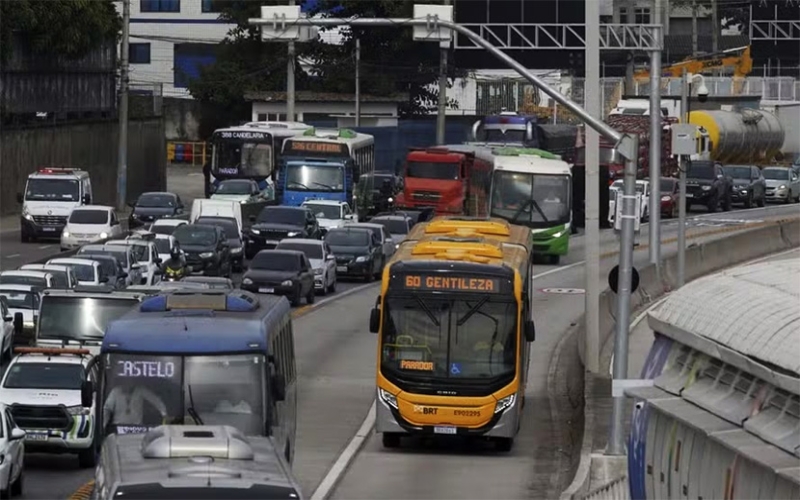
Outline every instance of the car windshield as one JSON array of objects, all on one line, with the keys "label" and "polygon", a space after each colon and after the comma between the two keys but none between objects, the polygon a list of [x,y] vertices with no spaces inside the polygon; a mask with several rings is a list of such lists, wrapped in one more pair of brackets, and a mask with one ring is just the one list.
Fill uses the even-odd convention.
[{"label": "car windshield", "polygon": [[497,171],[492,182],[491,215],[505,219],[513,223],[535,228],[547,227],[568,222],[571,214],[570,185],[570,176],[564,175],[527,174],[504,171]]},{"label": "car windshield", "polygon": [[660,179],[660,189],[662,194],[670,194],[675,192],[677,181],[674,179]]},{"label": "car windshield", "polygon": [[29,285],[36,286],[42,288],[47,288],[47,284],[46,279],[42,277],[19,275],[0,274],[0,284],[6,284]]},{"label": "car windshield", "polygon": [[109,220],[109,212],[103,210],[81,209],[76,209],[70,214],[68,222],[74,224],[93,224],[97,225],[104,224],[108,224]]},{"label": "car windshield", "polygon": [[271,223],[293,225],[300,226],[305,223],[306,213],[304,210],[299,210],[294,208],[266,207],[260,213],[257,220],[258,223]]},{"label": "car windshield", "polygon": [[240,239],[240,231],[236,219],[230,218],[221,218],[201,217],[196,220],[196,224],[218,227],[222,229],[227,239]]},{"label": "car windshield", "polygon": [[307,208],[320,219],[342,219],[342,211],[341,206],[337,205],[316,204],[310,203],[304,203],[303,206]]},{"label": "car windshield", "polygon": [[304,253],[308,259],[322,259],[322,245],[318,244],[292,242],[291,240],[285,240],[278,243],[277,249],[284,250],[296,250]]},{"label": "car windshield", "polygon": [[785,169],[766,168],[762,172],[765,179],[772,180],[781,180],[785,181],[789,179],[789,169]]},{"label": "car windshield", "polygon": [[751,175],[751,167],[747,166],[725,166],[724,170],[726,174],[735,179],[745,179],[749,180]]},{"label": "car windshield", "polygon": [[139,301],[133,298],[102,298],[71,296],[45,296],[42,300],[39,322],[38,338],[82,341],[87,340],[97,341],[103,338],[107,325],[111,321],[120,317],[132,309]]},{"label": "car windshield", "polygon": [[520,144],[525,142],[525,130],[510,130],[490,129],[488,130],[484,128],[480,130],[477,139],[479,142],[500,143],[504,144],[508,143],[515,144]]},{"label": "car windshield", "polygon": [[715,168],[711,165],[705,164],[691,163],[689,169],[687,176],[691,178],[702,179],[716,179]]},{"label": "car windshield", "polygon": [[192,225],[184,225],[178,228],[173,234],[173,235],[182,247],[195,245],[196,246],[210,246],[216,243],[216,233],[213,227],[208,226]]},{"label": "car windshield", "polygon": [[245,177],[266,177],[272,173],[273,161],[273,149],[271,143],[258,143],[227,139],[215,142],[213,152],[212,173]]},{"label": "car windshield", "polygon": [[171,247],[170,240],[167,238],[156,238],[154,241],[158,254],[165,254],[170,253]]},{"label": "car windshield", "polygon": [[68,264],[72,269],[75,276],[78,281],[91,282],[95,282],[95,267],[89,264]]},{"label": "car windshield", "polygon": [[365,230],[331,230],[325,235],[324,239],[329,245],[336,246],[367,246],[369,242],[370,233]]},{"label": "car windshield", "polygon": [[164,486],[158,482],[157,483],[143,484],[122,485],[117,488],[111,498],[123,498],[127,500],[182,500],[186,499],[201,500],[217,500],[223,498],[229,500],[291,500],[300,498],[299,492],[291,487],[274,485],[254,484],[247,487],[225,487],[216,485],[212,487]]},{"label": "car windshield", "polygon": [[254,257],[249,266],[250,269],[277,271],[295,271],[299,269],[299,260],[295,254],[272,251],[261,251]]},{"label": "car windshield", "polygon": [[484,296],[454,299],[445,299],[435,295],[420,295],[413,297],[390,297],[386,299],[381,356],[383,369],[399,373],[405,378],[487,379],[515,373],[517,348],[516,335],[516,305],[512,302],[494,301]]},{"label": "car windshield", "polygon": [[221,182],[214,192],[215,194],[236,195],[250,195],[252,188],[252,183],[248,180],[227,180]]},{"label": "car windshield", "polygon": [[154,224],[150,227],[149,231],[155,234],[172,235],[178,226],[170,225],[158,224]]},{"label": "car windshield", "polygon": [[406,178],[419,178],[443,180],[455,180],[459,179],[459,163],[425,162],[416,162],[409,161],[406,168]]},{"label": "car windshield", "polygon": [[127,269],[129,265],[128,259],[129,255],[127,250],[127,246],[122,246],[115,248],[111,247],[99,248],[82,248],[78,253],[79,256],[83,255],[90,259],[92,255],[103,255],[110,256],[117,260],[123,268]]},{"label": "car windshield", "polygon": [[342,163],[332,163],[321,165],[312,165],[295,162],[288,162],[286,169],[286,189],[290,191],[307,191],[330,192],[339,191],[343,190],[344,176],[344,169]]},{"label": "car windshield", "polygon": [[80,390],[84,377],[84,370],[82,365],[78,363],[38,363],[16,362],[9,370],[4,381],[3,387],[7,389],[65,390]]},{"label": "car windshield", "polygon": [[22,291],[0,290],[0,296],[5,297],[8,307],[15,309],[37,310],[39,301],[38,294]]},{"label": "car windshield", "polygon": [[103,270],[104,274],[114,277],[117,276],[118,271],[117,264],[118,266],[117,260],[109,256],[105,258],[101,257],[100,258],[94,257],[87,257],[98,262]]},{"label": "car windshield", "polygon": [[[175,423],[198,424],[193,415],[207,425],[231,425],[246,435],[263,435],[265,406],[263,401],[265,372],[263,354],[242,354],[199,356],[168,356],[145,354],[141,355],[110,353],[105,364],[105,383],[104,403],[106,423],[113,425],[119,434],[142,432],[162,424],[165,419]],[[143,398],[143,412],[128,412],[127,401],[137,393]]]},{"label": "car windshield", "polygon": [[394,219],[374,218],[369,222],[380,224],[391,234],[407,234],[409,229],[407,221],[403,219]]},{"label": "car windshield", "polygon": [[170,194],[156,193],[143,193],[136,202],[136,207],[157,208],[171,208],[176,206],[176,200],[174,196]]},{"label": "car windshield", "polygon": [[42,200],[55,201],[70,201],[75,202],[79,200],[79,181],[75,179],[41,179],[29,179],[26,188],[25,200],[32,201]]}]

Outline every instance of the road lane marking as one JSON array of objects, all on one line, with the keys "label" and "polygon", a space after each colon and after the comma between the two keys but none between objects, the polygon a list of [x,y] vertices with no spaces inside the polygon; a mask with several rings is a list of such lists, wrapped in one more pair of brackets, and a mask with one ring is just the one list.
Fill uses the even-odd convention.
[{"label": "road lane marking", "polygon": [[6,258],[11,259],[12,259],[16,258],[20,256],[20,254],[14,254],[6,256]]},{"label": "road lane marking", "polygon": [[52,247],[54,245],[43,245],[38,247],[40,250],[44,250]]},{"label": "road lane marking", "polygon": [[361,449],[373,430],[376,419],[376,401],[373,402],[368,413],[354,437],[349,442],[347,446],[337,459],[329,471],[311,496],[309,500],[325,500],[337,484],[357,454]]}]

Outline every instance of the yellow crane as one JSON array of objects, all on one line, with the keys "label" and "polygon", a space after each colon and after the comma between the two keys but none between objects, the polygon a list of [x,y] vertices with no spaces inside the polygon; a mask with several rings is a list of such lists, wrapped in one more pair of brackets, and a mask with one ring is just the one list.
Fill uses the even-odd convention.
[{"label": "yellow crane", "polygon": [[[680,78],[685,70],[689,73],[700,74],[723,69],[733,69],[733,76],[737,78],[743,78],[751,73],[753,66],[750,46],[745,46],[710,55],[687,59],[666,67],[662,69],[662,76]],[[645,68],[636,72],[633,77],[637,80],[647,80],[650,76],[649,69]]]}]

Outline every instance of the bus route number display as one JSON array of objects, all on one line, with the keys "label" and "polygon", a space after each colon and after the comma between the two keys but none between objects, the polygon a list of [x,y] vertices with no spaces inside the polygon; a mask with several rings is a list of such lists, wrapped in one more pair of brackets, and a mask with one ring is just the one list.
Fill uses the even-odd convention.
[{"label": "bus route number display", "polygon": [[240,131],[224,131],[218,133],[218,137],[224,139],[238,139],[261,140],[265,140],[270,139],[268,135],[262,132]]},{"label": "bus route number display", "polygon": [[402,278],[405,289],[410,289],[426,291],[450,291],[467,292],[500,293],[500,279],[494,278],[486,278],[455,276],[446,276],[407,275]]},{"label": "bus route number display", "polygon": [[318,153],[340,155],[347,155],[348,153],[347,147],[345,144],[318,142],[304,141],[298,141],[292,140],[288,142],[289,151],[295,152]]}]

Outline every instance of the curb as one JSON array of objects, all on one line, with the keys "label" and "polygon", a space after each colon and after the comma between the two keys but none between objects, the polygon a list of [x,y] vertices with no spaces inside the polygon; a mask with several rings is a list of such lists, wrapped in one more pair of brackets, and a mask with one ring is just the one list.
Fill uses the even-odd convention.
[{"label": "curb", "polygon": [[[744,232],[741,228],[723,228],[702,233],[697,236],[738,231],[737,234],[703,243],[687,246],[686,275],[686,283],[732,266],[740,265],[773,254],[800,247],[800,218],[788,217],[781,220],[767,221],[760,223],[749,224]],[[578,468],[572,483],[562,493],[559,500],[569,500],[589,491],[595,426],[595,415],[596,411],[592,394],[595,379],[604,377],[601,367],[601,375],[596,375],[586,370],[584,388],[584,432],[581,445],[581,455]],[[653,265],[649,264],[639,271],[642,278],[640,289],[632,298],[640,297],[631,316],[632,320],[673,289],[670,271],[674,268],[672,263],[678,256],[672,256],[662,261],[662,276],[658,277]],[[751,254],[722,263],[714,259],[714,255],[724,251],[734,238],[740,238],[757,247],[751,250]],[[603,329],[604,323],[601,318],[600,361],[599,367],[607,366],[605,353],[609,344],[613,339],[613,321]],[[575,333],[580,335],[585,333],[585,315],[580,316]],[[613,301],[607,301],[607,307],[602,307],[603,296],[611,293],[606,289],[601,294],[600,315],[606,314]],[[767,233],[776,230],[779,238],[759,237],[761,232]],[[697,256],[701,263],[692,267],[689,257]],[[585,347],[581,347],[581,358],[585,365]],[[790,234],[792,230],[799,234]]]}]

